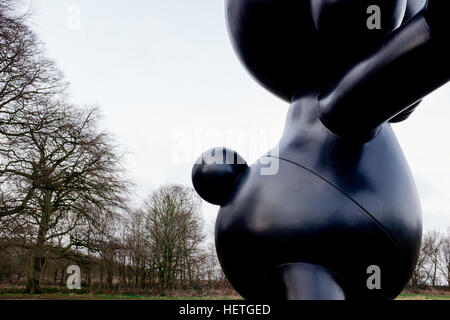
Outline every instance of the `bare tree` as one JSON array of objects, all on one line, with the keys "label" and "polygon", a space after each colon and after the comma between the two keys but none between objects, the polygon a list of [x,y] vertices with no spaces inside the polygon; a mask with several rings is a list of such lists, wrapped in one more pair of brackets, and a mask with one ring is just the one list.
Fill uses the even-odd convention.
[{"label": "bare tree", "polygon": [[[15,150],[8,148],[6,140],[19,136],[26,131],[30,129],[28,125],[27,116],[35,112],[37,106],[53,104],[64,96],[67,85],[61,73],[50,59],[46,58],[44,54],[44,48],[33,31],[26,24],[27,15],[19,15],[15,13],[18,2],[11,0],[0,0],[0,128],[0,161],[2,165],[9,161]],[[0,191],[0,216],[14,214],[23,210],[32,196],[32,192],[17,194],[5,194],[4,186]],[[0,185],[10,178],[4,168],[0,172]]]},{"label": "bare tree", "polygon": [[17,108],[22,108],[31,101],[38,101],[44,97],[64,92],[67,84],[65,83],[61,72],[57,70],[53,61],[44,56],[45,51],[44,47],[35,34],[26,23],[27,14],[16,14],[17,1],[9,0],[0,0],[0,108],[2,120],[14,120],[14,110]]},{"label": "bare tree", "polygon": [[[45,247],[48,243],[62,235],[70,235],[75,232],[77,227],[86,224],[93,228],[107,215],[113,214],[120,208],[124,208],[125,196],[129,185],[123,178],[120,158],[116,152],[109,135],[97,132],[97,109],[79,110],[62,102],[56,102],[49,105],[40,105],[34,108],[34,113],[21,114],[21,124],[15,128],[19,133],[5,136],[1,145],[0,157],[7,160],[0,167],[2,178],[2,197],[3,207],[14,207],[14,199],[28,199],[23,204],[21,210],[11,216],[14,220],[19,222],[26,230],[33,230],[25,234],[20,234],[26,242],[33,243],[32,260],[27,287],[30,292],[38,292],[40,273],[46,257]],[[66,247],[68,251],[73,245],[82,245],[83,241],[72,236]]]},{"label": "bare tree", "polygon": [[151,283],[154,279],[154,273],[152,269],[152,249],[147,245],[150,241],[147,238],[145,214],[143,210],[135,210],[129,212],[127,227],[127,246],[129,250],[129,262],[134,278],[134,287],[137,291],[146,288],[147,282]]},{"label": "bare tree", "polygon": [[148,245],[152,252],[152,261],[157,272],[159,288],[161,292],[165,289],[172,289],[175,287],[177,280],[193,280],[196,271],[193,267],[201,254],[200,244],[204,238],[202,230],[202,219],[200,213],[201,202],[192,189],[177,185],[165,185],[153,192],[149,198],[145,201],[144,210],[146,217],[146,230],[148,234],[146,238]]},{"label": "bare tree", "polygon": [[226,280],[225,276],[223,272],[218,259],[214,242],[210,242],[207,246],[205,252],[205,256],[206,256],[204,268],[205,272],[205,277],[210,283],[219,281],[222,282]]},{"label": "bare tree", "polygon": [[441,232],[433,230],[426,233],[423,240],[423,251],[426,258],[426,264],[425,271],[430,282],[432,286],[436,286],[439,281],[439,271],[441,267],[442,259],[441,260],[442,255],[441,255],[443,243],[444,238]]},{"label": "bare tree", "polygon": [[441,270],[442,274],[446,281],[448,286],[450,287],[450,232],[447,232],[447,236],[442,240],[442,257]]},{"label": "bare tree", "polygon": [[425,246],[423,242],[424,241],[422,241],[416,265],[412,275],[410,283],[412,287],[418,287],[425,286],[428,280],[428,273],[426,268],[427,268],[428,257],[425,252]]}]

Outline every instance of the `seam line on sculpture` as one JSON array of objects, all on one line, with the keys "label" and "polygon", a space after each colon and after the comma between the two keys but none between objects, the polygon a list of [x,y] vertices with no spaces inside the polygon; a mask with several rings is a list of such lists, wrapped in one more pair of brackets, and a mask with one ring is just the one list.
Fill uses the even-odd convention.
[{"label": "seam line on sculpture", "polygon": [[283,160],[301,167],[311,173],[323,180],[332,186],[343,194],[354,203],[364,211],[376,224],[386,235],[390,241],[394,244],[401,255],[404,256],[403,252],[398,244],[392,237],[388,231],[381,225],[381,223],[360,204],[348,194],[340,188],[319,174],[308,168],[302,165],[290,160],[279,157],[278,157],[271,155],[265,155],[268,157],[279,158],[277,159]]}]

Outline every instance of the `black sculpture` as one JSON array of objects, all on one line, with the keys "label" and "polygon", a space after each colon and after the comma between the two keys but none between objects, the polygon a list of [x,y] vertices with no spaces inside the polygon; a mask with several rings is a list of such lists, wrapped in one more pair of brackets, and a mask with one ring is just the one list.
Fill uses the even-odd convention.
[{"label": "black sculpture", "polygon": [[[215,149],[205,152],[194,165],[192,176],[194,188],[205,200],[221,206],[216,223],[216,248],[224,272],[237,291],[246,298],[306,299],[392,299],[399,294],[409,279],[416,262],[422,231],[421,208],[413,177],[389,122],[405,121],[423,97],[450,80],[449,50],[446,45],[450,26],[447,16],[450,12],[450,0],[226,0],[226,9],[229,32],[238,55],[255,79],[273,93],[292,103],[287,117],[284,133],[278,145],[251,167],[234,151],[227,149]],[[368,279],[377,267],[382,285],[371,286]],[[277,162],[278,168],[275,174],[262,174],[267,164]],[[379,22],[370,24],[371,14],[378,14]]]}]

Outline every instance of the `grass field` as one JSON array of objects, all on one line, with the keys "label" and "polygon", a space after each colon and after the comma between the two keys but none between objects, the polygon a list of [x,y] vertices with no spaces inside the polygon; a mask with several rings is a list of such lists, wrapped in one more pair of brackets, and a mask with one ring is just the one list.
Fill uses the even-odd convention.
[{"label": "grass field", "polygon": [[402,294],[395,300],[450,300],[450,295],[442,295],[422,294]]},{"label": "grass field", "polygon": [[72,294],[59,294],[61,295],[53,294],[25,295],[20,294],[0,294],[0,300],[233,300],[240,299],[239,297],[227,296],[195,296],[173,297],[142,296],[138,295],[94,295],[86,294],[82,295]]},{"label": "grass field", "polygon": [[[0,294],[0,300],[232,300],[243,299],[237,296],[193,296],[171,297],[143,296],[145,295],[118,295],[102,294],[98,295],[86,294],[43,294],[35,295],[13,294]],[[450,300],[450,295],[437,295],[415,294],[402,294],[395,300]]]},{"label": "grass field", "polygon": [[42,288],[42,294],[24,294],[24,286],[14,287],[0,286],[0,300],[10,299],[19,300],[231,300],[242,299],[232,288],[205,290],[198,290],[172,291],[168,292],[163,296],[131,292],[119,293],[103,290],[93,292],[83,288],[83,289],[74,292],[66,289],[62,289],[58,287],[46,287]]},{"label": "grass field", "polygon": [[[109,292],[100,292],[94,293],[82,290],[76,293],[67,290],[59,291],[48,287],[46,293],[34,295],[24,294],[23,291],[16,288],[3,288],[0,291],[0,300],[238,300],[243,299],[233,290],[212,291],[199,293],[194,291],[188,292],[176,292],[172,294],[164,296],[155,296],[131,293],[123,294],[117,294]],[[446,290],[435,290],[423,290],[416,292],[405,291],[395,300],[450,300],[450,291]]]}]

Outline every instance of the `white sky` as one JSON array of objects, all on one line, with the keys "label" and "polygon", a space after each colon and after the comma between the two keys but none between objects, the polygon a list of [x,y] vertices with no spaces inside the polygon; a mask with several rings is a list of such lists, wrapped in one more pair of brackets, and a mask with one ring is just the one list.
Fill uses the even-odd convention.
[{"label": "white sky", "polygon": [[[238,61],[230,45],[225,25],[223,0],[137,0],[129,1],[107,0],[28,0],[32,3],[34,29],[46,44],[49,56],[53,58],[71,83],[71,98],[74,103],[100,105],[104,117],[102,126],[116,137],[117,142],[129,153],[126,163],[130,177],[136,184],[137,199],[143,197],[162,184],[171,182],[191,185],[190,175],[193,162],[200,153],[211,147],[223,145],[236,149],[250,164],[277,143],[282,131],[288,105],[266,91],[250,78]],[[429,96],[409,120],[394,127],[417,182],[422,201],[425,228],[446,230],[450,225],[450,84]],[[208,221],[214,220],[218,208],[204,203],[204,212]]]}]

